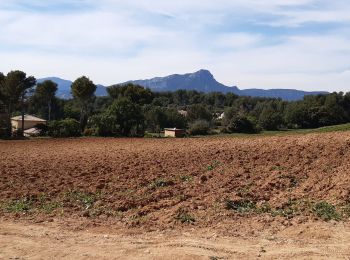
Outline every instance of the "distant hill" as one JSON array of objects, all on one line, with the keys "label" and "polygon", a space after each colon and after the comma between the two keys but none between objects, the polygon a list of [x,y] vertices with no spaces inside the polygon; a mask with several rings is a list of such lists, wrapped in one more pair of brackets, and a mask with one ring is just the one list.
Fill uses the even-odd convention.
[{"label": "distant hill", "polygon": [[[233,93],[241,96],[264,97],[279,98],[290,101],[303,99],[305,95],[327,94],[327,92],[309,92],[291,89],[272,89],[268,90],[258,89],[246,89],[242,90],[235,86],[230,87],[216,81],[213,75],[207,70],[200,70],[196,72],[181,75],[177,74],[164,77],[159,77],[143,80],[132,80],[121,84],[131,83],[140,85],[149,88],[154,91],[162,92],[167,91],[175,91],[180,89],[189,90],[194,90],[207,93],[212,92]],[[71,88],[72,81],[66,80],[56,77],[48,77],[46,78],[38,79],[38,82],[42,82],[45,80],[51,80],[58,84],[57,96],[61,98],[67,99],[71,98]],[[106,87],[102,85],[97,85],[96,96],[106,96],[107,92]]]},{"label": "distant hill", "polygon": [[175,91],[180,89],[191,90],[195,90],[207,93],[216,91],[226,93],[232,92],[233,93],[242,96],[265,97],[280,98],[286,100],[300,100],[306,95],[328,94],[325,92],[309,92],[291,89],[272,89],[268,90],[258,89],[247,89],[241,90],[235,86],[230,87],[216,81],[213,75],[207,70],[199,70],[198,72],[180,75],[176,74],[164,77],[158,77],[150,79],[130,81],[124,83],[132,83],[147,87],[155,91]]},{"label": "distant hill", "polygon": [[189,90],[195,90],[206,93],[211,92],[224,92],[222,93],[232,92],[236,93],[240,90],[236,87],[228,87],[216,81],[211,73],[207,70],[201,70],[196,72],[182,75],[176,74],[165,77],[157,77],[152,79],[144,80],[138,80],[126,82],[127,83],[131,83],[138,84],[142,86],[147,87],[155,91],[175,91],[180,89]]},{"label": "distant hill", "polygon": [[[72,81],[63,79],[56,77],[48,77],[46,78],[39,79],[38,78],[37,83],[41,83],[46,80],[50,80],[54,82],[58,85],[58,90],[56,95],[61,98],[66,99],[72,98],[71,91],[71,89]],[[96,93],[95,91],[96,96],[105,96],[107,95],[107,91],[105,86],[101,85],[97,85]]]}]

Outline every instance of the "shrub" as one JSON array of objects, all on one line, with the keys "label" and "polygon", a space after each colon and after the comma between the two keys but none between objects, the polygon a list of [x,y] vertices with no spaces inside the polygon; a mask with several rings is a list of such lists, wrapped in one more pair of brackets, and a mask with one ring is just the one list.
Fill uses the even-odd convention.
[{"label": "shrub", "polygon": [[233,118],[232,118],[226,128],[226,131],[230,133],[247,133],[251,134],[260,132],[255,123],[251,120],[244,116],[238,116]]},{"label": "shrub", "polygon": [[325,201],[321,201],[321,202],[316,203],[313,208],[313,211],[315,215],[325,221],[328,221],[334,219],[334,220],[338,220],[340,219],[340,215],[336,210],[335,206]]},{"label": "shrub", "polygon": [[118,135],[118,127],[116,123],[116,119],[113,115],[109,115],[105,113],[106,114],[97,115],[93,116],[90,121],[89,125],[94,131],[98,136],[114,136]]},{"label": "shrub", "polygon": [[174,218],[184,224],[185,223],[191,224],[195,222],[195,218],[188,213],[186,212],[181,212]]},{"label": "shrub", "polygon": [[7,212],[14,212],[12,213],[20,212],[24,212],[29,211],[32,207],[32,201],[28,198],[21,198],[23,199],[15,200],[11,201],[5,204],[5,207],[4,207]]},{"label": "shrub", "polygon": [[209,134],[210,128],[209,122],[205,120],[198,120],[196,121],[190,125],[189,132],[190,135],[205,135]]},{"label": "shrub", "polygon": [[77,137],[81,135],[80,123],[77,120],[73,119],[63,119],[65,120],[57,121],[53,121],[48,124],[48,135],[54,137]]}]

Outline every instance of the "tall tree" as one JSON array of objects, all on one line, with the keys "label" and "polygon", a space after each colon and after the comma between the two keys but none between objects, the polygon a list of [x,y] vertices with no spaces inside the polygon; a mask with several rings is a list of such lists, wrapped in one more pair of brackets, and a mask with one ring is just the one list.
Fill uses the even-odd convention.
[{"label": "tall tree", "polygon": [[118,126],[120,134],[124,136],[143,136],[144,132],[144,116],[142,112],[141,108],[138,104],[134,103],[128,98],[124,97],[121,97],[116,100],[112,104],[107,112],[109,116],[113,116],[116,120],[115,124]]},{"label": "tall tree", "polygon": [[153,94],[150,89],[142,87],[142,86],[129,83],[125,85],[115,85],[108,88],[107,87],[107,91],[110,97],[114,99],[119,99],[117,98],[124,97],[128,98],[133,102],[142,105],[151,103],[153,99]]},{"label": "tall tree", "polygon": [[56,83],[50,80],[47,80],[43,82],[38,84],[35,91],[34,98],[38,103],[45,104],[47,107],[48,115],[48,119],[50,122],[51,118],[52,103],[55,97],[56,92],[58,88]]},{"label": "tall tree", "polygon": [[84,76],[82,76],[74,81],[71,87],[72,96],[78,100],[79,100],[81,109],[80,112],[80,125],[82,130],[84,130],[86,122],[86,116],[89,104],[93,103],[93,100],[95,96],[94,94],[97,88],[95,84],[88,78]]},{"label": "tall tree", "polygon": [[35,86],[37,80],[33,76],[27,77],[25,72],[18,71],[12,71],[8,73],[0,85],[0,98],[2,98],[2,103],[6,106],[8,135],[11,136],[12,132],[11,121],[11,115],[15,107],[19,104],[21,105],[22,117],[22,124],[21,131],[23,135],[24,121],[24,103],[26,95],[31,88]]},{"label": "tall tree", "polygon": [[3,89],[3,85],[5,80],[5,77],[3,73],[1,71],[0,73],[0,106],[3,102],[4,98],[4,94],[2,93]]}]

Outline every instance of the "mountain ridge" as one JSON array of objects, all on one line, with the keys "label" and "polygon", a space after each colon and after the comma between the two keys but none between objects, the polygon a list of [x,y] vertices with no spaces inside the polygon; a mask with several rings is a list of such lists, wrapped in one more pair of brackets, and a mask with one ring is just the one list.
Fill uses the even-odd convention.
[{"label": "mountain ridge", "polygon": [[[233,93],[240,96],[265,97],[274,98],[279,98],[290,101],[301,100],[306,95],[326,94],[329,92],[319,91],[313,91],[311,92],[293,89],[261,89],[257,88],[247,89],[240,89],[236,86],[227,86],[217,81],[209,70],[202,69],[196,72],[184,74],[174,74],[163,77],[155,77],[150,79],[132,80],[123,83],[115,84],[116,85],[124,85],[129,83],[136,84],[149,88],[153,91],[163,92],[166,91],[174,91],[182,89],[187,90],[194,90],[206,93],[212,92]],[[58,87],[57,96],[67,99],[72,97],[70,91],[70,87],[73,81],[66,80],[56,77],[48,77],[37,80],[41,82],[48,79],[57,83]],[[101,85],[97,85],[96,96],[107,96],[107,87]]]}]

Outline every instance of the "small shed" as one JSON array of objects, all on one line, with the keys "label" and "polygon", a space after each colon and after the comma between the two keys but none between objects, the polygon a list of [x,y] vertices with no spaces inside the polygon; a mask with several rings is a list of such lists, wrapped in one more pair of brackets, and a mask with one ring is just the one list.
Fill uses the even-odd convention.
[{"label": "small shed", "polygon": [[[24,130],[30,129],[35,127],[36,125],[41,124],[46,124],[47,122],[46,120],[30,115],[24,115]],[[22,128],[22,116],[11,117],[11,124],[13,129],[16,130],[17,130]]]},{"label": "small shed", "polygon": [[165,128],[164,131],[164,136],[167,137],[184,137],[184,136],[186,132],[184,129],[170,128]]}]

